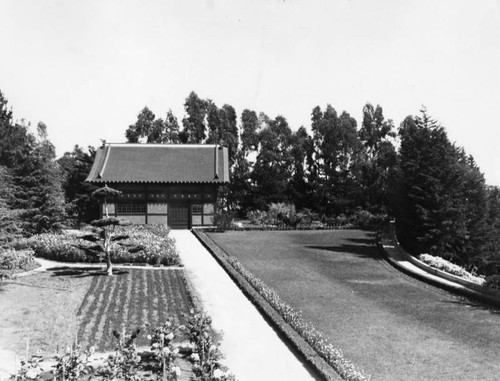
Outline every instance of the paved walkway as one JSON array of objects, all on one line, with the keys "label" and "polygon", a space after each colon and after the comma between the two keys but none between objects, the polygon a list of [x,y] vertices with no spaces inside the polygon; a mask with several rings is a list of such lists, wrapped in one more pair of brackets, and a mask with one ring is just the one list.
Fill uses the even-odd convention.
[{"label": "paved walkway", "polygon": [[199,296],[206,312],[212,317],[214,330],[223,331],[221,350],[226,355],[225,363],[239,381],[273,381],[277,380],[298,381],[306,381],[315,379],[306,369],[302,363],[296,358],[251,303],[238,288],[210,254],[199,242],[191,232],[186,230],[173,230],[170,234],[176,240],[181,259],[185,267],[187,274]]}]

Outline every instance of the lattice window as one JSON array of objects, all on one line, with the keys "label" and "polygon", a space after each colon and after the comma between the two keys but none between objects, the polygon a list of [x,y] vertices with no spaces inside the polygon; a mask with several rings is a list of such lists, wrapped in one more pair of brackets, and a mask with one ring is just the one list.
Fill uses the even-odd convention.
[{"label": "lattice window", "polygon": [[201,215],[203,210],[202,205],[200,204],[193,204],[192,207],[192,215]]},{"label": "lattice window", "polygon": [[144,203],[120,203],[116,205],[117,207],[117,214],[145,214],[146,212],[146,204]]}]

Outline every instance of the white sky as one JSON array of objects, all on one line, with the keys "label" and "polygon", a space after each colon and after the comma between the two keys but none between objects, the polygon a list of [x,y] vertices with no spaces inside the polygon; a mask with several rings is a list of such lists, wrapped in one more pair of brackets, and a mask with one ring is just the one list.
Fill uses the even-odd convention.
[{"label": "white sky", "polygon": [[422,104],[447,130],[450,138],[475,157],[489,184],[500,185],[500,157],[497,109],[500,105],[500,0],[465,1],[337,0],[274,0],[142,1],[0,0],[0,89],[8,99],[16,118],[31,121],[34,128],[39,120],[47,123],[50,140],[56,145],[58,156],[71,149],[75,144],[99,146],[101,138],[113,142],[125,141],[124,132],[146,104],[160,118],[171,108],[180,121],[184,115],[183,102],[191,90],[221,106],[225,103],[232,105],[240,115],[245,107],[271,116],[284,115],[294,130],[303,125],[309,128],[312,107],[329,103],[340,112],[345,110],[361,122],[362,108],[366,102],[382,105],[385,115],[399,125],[406,115],[417,113]]}]

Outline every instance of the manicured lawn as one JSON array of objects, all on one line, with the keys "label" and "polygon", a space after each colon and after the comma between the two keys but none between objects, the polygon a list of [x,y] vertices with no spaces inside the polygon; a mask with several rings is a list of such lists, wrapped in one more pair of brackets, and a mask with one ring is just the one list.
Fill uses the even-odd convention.
[{"label": "manicured lawn", "polygon": [[298,310],[331,340],[333,344],[343,350],[346,358],[356,363],[377,380],[401,380],[444,379],[467,380],[475,379],[488,380],[496,379],[500,373],[500,314],[428,286],[399,273],[381,259],[368,232],[353,230],[345,231],[234,232],[209,234],[224,250],[238,258],[243,265],[279,293],[283,299]]}]

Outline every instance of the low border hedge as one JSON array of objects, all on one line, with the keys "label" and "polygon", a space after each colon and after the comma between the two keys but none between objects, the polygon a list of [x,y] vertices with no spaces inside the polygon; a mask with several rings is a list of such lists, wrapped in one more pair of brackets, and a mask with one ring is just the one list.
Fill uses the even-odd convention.
[{"label": "low border hedge", "polygon": [[[295,351],[316,374],[321,376],[324,380],[369,380],[371,377],[366,375],[353,364],[344,359],[340,350],[334,349],[331,344],[327,344],[328,348],[335,352],[335,356],[329,356],[330,363],[298,332],[287,322],[282,314],[276,310],[268,300],[256,290],[256,288],[231,264],[238,260],[232,258],[217,245],[200,229],[193,229],[193,233],[204,246],[209,251],[242,291],[250,300],[280,335]],[[317,344],[325,345],[326,341],[321,338],[321,334],[318,332],[308,323],[314,334],[308,338]],[[285,310],[285,315],[293,314],[298,315],[291,307],[283,303]],[[267,287],[263,294],[274,293],[270,288]]]}]

